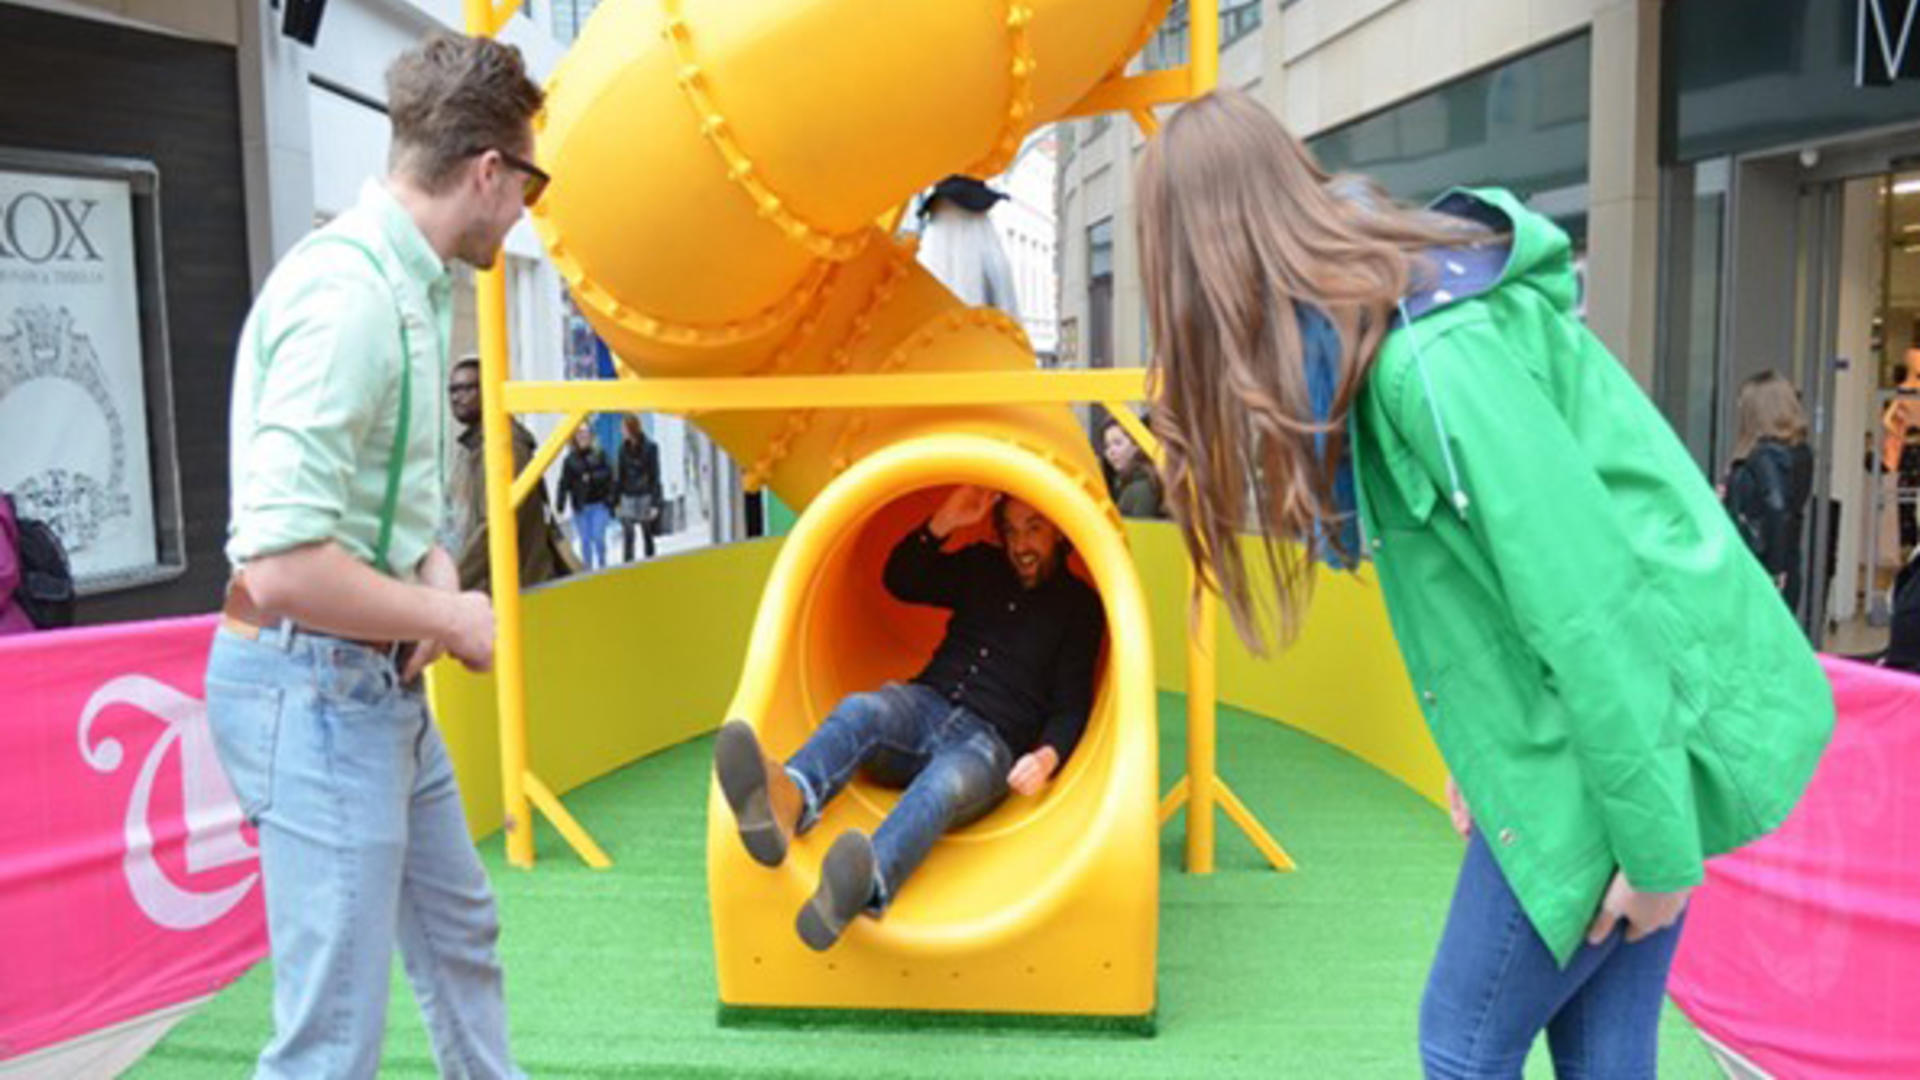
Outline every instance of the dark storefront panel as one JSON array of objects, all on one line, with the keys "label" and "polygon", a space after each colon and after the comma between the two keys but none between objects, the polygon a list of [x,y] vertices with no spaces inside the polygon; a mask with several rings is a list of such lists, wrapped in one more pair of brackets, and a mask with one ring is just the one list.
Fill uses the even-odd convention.
[{"label": "dark storefront panel", "polygon": [[[1663,6],[1663,160],[1683,162],[1786,145],[1920,120],[1920,79],[1909,78],[1886,86],[1855,86],[1861,0],[1673,0]],[[1890,23],[1889,32],[1896,47],[1907,0],[1877,0]],[[1907,43],[1906,71],[1920,69],[1920,32]]]},{"label": "dark storefront panel", "polygon": [[9,6],[0,9],[0,147],[141,159],[153,162],[159,172],[161,226],[177,446],[151,448],[155,467],[178,460],[184,510],[186,573],[167,583],[100,594],[81,601],[80,620],[88,623],[210,611],[217,606],[226,571],[222,550],[227,515],[227,418],[234,340],[250,299],[236,53],[232,48]]}]

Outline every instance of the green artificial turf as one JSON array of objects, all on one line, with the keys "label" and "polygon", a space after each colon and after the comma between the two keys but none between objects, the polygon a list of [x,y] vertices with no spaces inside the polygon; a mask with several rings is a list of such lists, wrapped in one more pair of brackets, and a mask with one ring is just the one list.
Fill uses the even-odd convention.
[{"label": "green artificial turf", "polygon": [[[578,863],[551,830],[539,833],[540,864],[531,874],[506,868],[497,836],[481,846],[499,896],[514,1052],[531,1077],[1042,1077],[1417,1077],[1417,1005],[1462,850],[1442,814],[1396,782],[1344,753],[1283,726],[1224,707],[1219,715],[1221,773],[1300,865],[1294,874],[1276,874],[1223,815],[1218,828],[1218,873],[1204,878],[1181,873],[1182,817],[1164,830],[1159,998],[1151,1038],[1048,1024],[921,1021],[910,1015],[745,1017],[718,1009],[705,901],[704,820],[711,739],[663,751],[569,795],[568,804],[615,859],[614,869],[596,874]],[[270,984],[264,963],[179,1027],[128,1075],[144,1080],[208,1080],[245,1076],[270,1027]],[[396,963],[383,1077],[434,1076],[428,1041]],[[1669,1005],[1662,1026],[1662,1078],[1718,1077],[1719,1072],[1684,1018]],[[1162,790],[1182,774],[1183,700],[1162,696]],[[1536,1048],[1527,1076],[1551,1076],[1542,1046]]]}]

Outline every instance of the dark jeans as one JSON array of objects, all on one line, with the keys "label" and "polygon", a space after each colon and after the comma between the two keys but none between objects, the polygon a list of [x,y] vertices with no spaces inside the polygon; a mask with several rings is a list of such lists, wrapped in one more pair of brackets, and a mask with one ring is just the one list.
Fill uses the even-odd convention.
[{"label": "dark jeans", "polygon": [[1476,827],[1471,838],[1420,1014],[1420,1049],[1428,1078],[1520,1078],[1529,1048],[1544,1028],[1559,1080],[1655,1078],[1658,1026],[1667,978],[1683,922],[1630,945],[1625,943],[1623,925],[1601,946],[1582,945],[1564,971],[1527,918]]},{"label": "dark jeans", "polygon": [[993,727],[969,709],[953,704],[932,689],[916,684],[890,684],[876,692],[855,694],[843,699],[786,767],[807,799],[798,831],[807,831],[860,767],[882,785],[905,789],[902,797],[873,836],[877,882],[870,910],[881,913],[945,831],[979,820],[1006,799],[1013,756]]},{"label": "dark jeans", "polygon": [[623,518],[620,523],[623,540],[623,561],[629,562],[633,561],[635,552],[634,543],[634,536],[636,529],[642,534],[645,558],[652,559],[655,554],[655,543],[654,526],[650,523]]}]

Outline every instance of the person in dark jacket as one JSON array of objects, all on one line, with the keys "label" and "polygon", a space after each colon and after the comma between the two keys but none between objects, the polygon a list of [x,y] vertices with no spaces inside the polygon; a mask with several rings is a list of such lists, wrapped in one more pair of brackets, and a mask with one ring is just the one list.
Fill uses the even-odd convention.
[{"label": "person in dark jacket", "polygon": [[1744,539],[1774,580],[1789,607],[1797,610],[1802,598],[1805,509],[1812,490],[1813,456],[1806,442],[1808,423],[1794,386],[1776,373],[1767,370],[1747,380],[1741,387],[1736,406],[1738,433],[1726,485],[1726,504]]},{"label": "person in dark jacket", "polygon": [[1119,421],[1109,419],[1102,431],[1102,455],[1107,468],[1107,478],[1111,496],[1122,516],[1136,518],[1158,518],[1164,516],[1158,478],[1145,454]]},{"label": "person in dark jacket", "polygon": [[[1024,502],[979,488],[957,488],[930,519],[898,542],[884,568],[883,584],[897,600],[951,610],[944,638],[928,664],[912,681],[845,697],[785,766],[764,756],[751,725],[738,719],[723,726],[716,743],[715,770],[749,856],[765,866],[780,866],[792,836],[810,829],[858,768],[905,793],[871,839],[855,829],[838,836],[824,859],[818,889],[799,911],[796,929],[809,948],[828,950],[858,913],[881,916],[942,833],[985,816],[1013,792],[1031,796],[1043,790],[1074,752],[1087,722],[1106,621],[1098,594],[1066,567],[1070,544],[1054,524]],[[1001,544],[976,543],[948,553],[943,547],[951,536],[992,513]]]},{"label": "person in dark jacket", "polygon": [[1879,660],[1883,666],[1920,674],[1920,552],[1916,552],[1896,577],[1894,584],[1889,646]]},{"label": "person in dark jacket", "polygon": [[589,570],[606,566],[606,533],[610,520],[614,486],[612,466],[596,442],[591,428],[584,422],[574,433],[572,447],[564,464],[560,488],[559,511],[563,514],[572,506],[583,561]]},{"label": "person in dark jacket", "polygon": [[[450,510],[444,546],[455,555],[462,590],[492,591],[481,406],[479,358],[469,355],[454,365],[449,382],[450,412],[463,427],[451,453],[455,459],[448,476]],[[543,478],[515,510],[520,554],[520,584],[524,588],[566,576],[573,568],[565,542],[552,515],[546,482]],[[536,452],[536,437],[516,418],[509,417],[514,474],[524,470]]]},{"label": "person in dark jacket", "polygon": [[0,637],[29,632],[37,629],[16,596],[22,584],[23,574],[19,552],[19,533],[12,500],[0,492]]},{"label": "person in dark jacket", "polygon": [[646,434],[638,417],[630,415],[623,420],[623,438],[619,453],[616,477],[616,516],[620,523],[623,540],[623,560],[631,563],[634,557],[634,535],[637,528],[642,536],[645,556],[650,559],[655,555],[655,534],[661,514],[662,494],[658,447]]}]

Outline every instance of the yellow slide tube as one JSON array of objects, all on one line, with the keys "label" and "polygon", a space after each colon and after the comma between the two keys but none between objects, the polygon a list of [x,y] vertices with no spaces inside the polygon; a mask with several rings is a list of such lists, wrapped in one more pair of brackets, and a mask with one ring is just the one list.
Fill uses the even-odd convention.
[{"label": "yellow slide tube", "polygon": [[[742,396],[753,394],[752,376],[1022,369],[1035,363],[1021,328],[995,311],[968,309],[914,262],[911,248],[875,223],[947,173],[996,174],[1034,127],[1062,114],[1127,63],[1165,15],[1165,0],[608,0],[551,79],[536,152],[556,178],[534,213],[535,224],[581,308],[632,375],[739,376]],[[824,848],[844,828],[873,829],[897,796],[856,782],[778,871],[747,860],[716,791],[709,800],[709,885],[721,1003],[734,1006],[837,1007],[1137,1016],[1153,1011],[1158,887],[1156,711],[1150,629],[1141,585],[1085,435],[1067,408],[955,405],[940,408],[714,412],[695,419],[741,463],[750,485],[769,487],[804,513],[769,577],[731,713],[754,724],[771,752],[791,755],[842,695],[913,675],[938,642],[943,616],[886,597],[878,579],[887,551],[957,483],[980,483],[1031,501],[1073,539],[1076,569],[1101,591],[1111,635],[1086,738],[1051,787],[943,840],[882,920],[859,920],[835,950],[816,956],[796,939],[793,915],[814,886]]]}]

